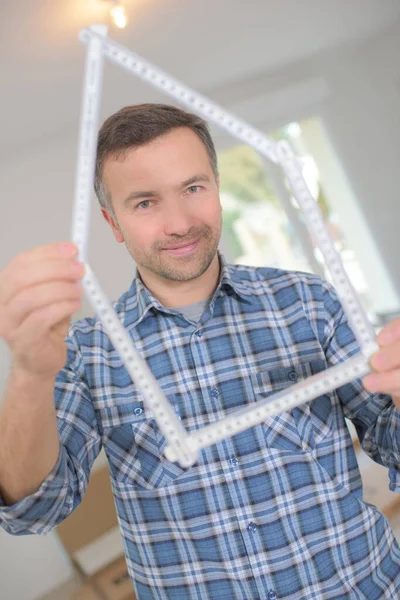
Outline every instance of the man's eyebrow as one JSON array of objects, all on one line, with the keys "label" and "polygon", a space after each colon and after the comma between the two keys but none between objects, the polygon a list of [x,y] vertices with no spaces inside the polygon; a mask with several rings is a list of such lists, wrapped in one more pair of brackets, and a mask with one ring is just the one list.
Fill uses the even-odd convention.
[{"label": "man's eyebrow", "polygon": [[[125,207],[133,200],[141,198],[151,198],[157,195],[157,192],[149,190],[150,191],[142,191],[132,192],[124,199],[123,204]],[[210,180],[209,176],[205,174],[197,174],[182,182],[179,187],[182,188],[189,186],[197,182],[209,182]]]},{"label": "man's eyebrow", "polygon": [[205,182],[209,182],[210,180],[209,176],[205,174],[197,174],[187,180],[183,181],[181,185],[182,188],[190,185],[196,182],[201,182],[201,181]]},{"label": "man's eyebrow", "polygon": [[151,198],[157,195],[155,191],[139,191],[137,192],[132,192],[124,199],[123,204],[125,208],[132,200],[133,200],[141,198]]}]

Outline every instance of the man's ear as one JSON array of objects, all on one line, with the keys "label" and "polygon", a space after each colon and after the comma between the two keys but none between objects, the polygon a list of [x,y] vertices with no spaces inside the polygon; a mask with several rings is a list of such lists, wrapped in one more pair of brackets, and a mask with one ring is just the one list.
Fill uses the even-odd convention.
[{"label": "man's ear", "polygon": [[124,239],[119,227],[116,222],[112,215],[108,210],[103,207],[101,207],[101,211],[104,218],[111,227],[115,238],[118,243],[120,243],[124,242]]}]

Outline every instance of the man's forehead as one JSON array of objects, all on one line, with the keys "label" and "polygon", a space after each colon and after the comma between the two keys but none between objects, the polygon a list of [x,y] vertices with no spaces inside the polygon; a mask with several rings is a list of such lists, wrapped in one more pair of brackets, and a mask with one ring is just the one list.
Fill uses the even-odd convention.
[{"label": "man's forehead", "polygon": [[159,178],[161,180],[170,179],[176,182],[183,182],[190,178],[200,174],[205,175],[210,178],[212,174],[212,168],[210,160],[206,152],[203,156],[198,153],[166,151],[158,152],[148,152],[139,154],[140,148],[136,148],[125,152],[123,156],[109,156],[104,160],[103,167],[103,175],[106,180],[107,176],[119,175],[117,177],[129,177],[129,179],[138,181],[150,179],[155,180]]}]

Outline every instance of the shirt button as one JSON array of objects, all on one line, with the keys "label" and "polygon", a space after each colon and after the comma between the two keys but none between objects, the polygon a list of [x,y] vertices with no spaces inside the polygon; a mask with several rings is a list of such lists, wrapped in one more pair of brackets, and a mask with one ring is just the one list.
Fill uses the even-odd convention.
[{"label": "shirt button", "polygon": [[275,600],[277,599],[277,595],[276,595],[275,591],[271,590],[268,593],[268,597],[267,595],[268,600]]},{"label": "shirt button", "polygon": [[143,409],[139,407],[138,407],[134,409],[134,414],[138,416],[142,414],[143,413]]},{"label": "shirt button", "polygon": [[292,381],[296,381],[297,379],[297,375],[295,371],[290,371],[288,375],[289,379]]},{"label": "shirt button", "polygon": [[214,389],[211,389],[210,394],[213,398],[217,398],[219,396],[219,392],[216,388],[212,388]]},{"label": "shirt button", "polygon": [[203,331],[201,329],[196,332],[197,337],[201,337],[203,335]]},{"label": "shirt button", "polygon": [[234,466],[237,466],[239,462],[237,458],[234,456],[232,456],[229,460],[230,464]]},{"label": "shirt button", "polygon": [[250,522],[247,527],[248,531],[252,532],[253,533],[255,532],[257,528],[254,522]]}]

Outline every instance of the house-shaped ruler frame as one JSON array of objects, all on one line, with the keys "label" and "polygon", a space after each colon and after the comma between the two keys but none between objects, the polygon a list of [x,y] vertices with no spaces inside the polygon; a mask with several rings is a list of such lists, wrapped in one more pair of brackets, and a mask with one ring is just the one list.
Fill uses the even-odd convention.
[{"label": "house-shaped ruler frame", "polygon": [[[137,55],[107,37],[107,27],[102,25],[94,25],[81,31],[79,38],[87,47],[81,115],[72,234],[72,240],[79,249],[79,260],[85,263],[86,271],[82,282],[85,293],[103,325],[134,383],[143,395],[144,401],[167,441],[165,452],[167,460],[178,463],[183,467],[189,467],[196,462],[200,450],[262,422],[272,416],[315,398],[369,372],[368,359],[377,348],[374,332],[351,285],[326,227],[317,203],[313,197],[302,174],[301,163],[287,141],[272,142],[262,133]],[[282,168],[305,219],[310,234],[316,241],[323,255],[355,336],[362,352],[344,362],[233,413],[200,429],[187,433],[143,358],[139,356],[113,308],[105,295],[86,260],[86,252],[89,229],[90,203],[92,194],[99,120],[103,63],[104,57],[160,90],[208,121],[214,123]]]}]

